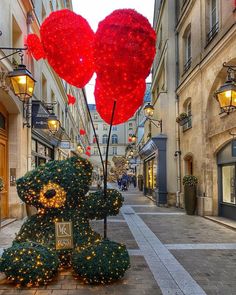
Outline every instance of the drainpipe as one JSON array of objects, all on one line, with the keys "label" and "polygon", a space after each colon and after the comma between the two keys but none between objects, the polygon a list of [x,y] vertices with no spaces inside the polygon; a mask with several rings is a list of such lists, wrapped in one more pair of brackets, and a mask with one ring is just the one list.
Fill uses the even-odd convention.
[{"label": "drainpipe", "polygon": [[[180,141],[180,129],[179,124],[176,129],[176,151],[175,155],[177,158],[177,180],[176,178],[177,183],[176,202],[176,207],[180,207],[180,203],[181,183],[181,160]],[[179,47],[178,36],[178,32],[176,32],[175,35],[175,44],[176,62],[176,76],[175,80],[176,84],[176,91],[179,83]],[[175,102],[176,106],[176,118],[179,114],[179,97],[176,93],[176,98]],[[176,25],[178,20],[177,9],[177,1],[176,3]]]}]

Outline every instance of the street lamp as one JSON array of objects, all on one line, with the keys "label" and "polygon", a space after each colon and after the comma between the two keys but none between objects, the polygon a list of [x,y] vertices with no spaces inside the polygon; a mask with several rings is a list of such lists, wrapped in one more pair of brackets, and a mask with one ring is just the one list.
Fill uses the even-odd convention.
[{"label": "street lamp", "polygon": [[236,66],[226,65],[226,63],[225,62],[222,66],[227,68],[227,72],[228,74],[226,82],[215,92],[215,96],[219,104],[222,111],[228,114],[236,108],[236,81],[235,76]]},{"label": "street lamp", "polygon": [[34,89],[35,83],[36,82],[32,76],[32,75],[27,69],[25,65],[21,64],[18,67],[11,72],[9,72],[8,76],[10,79],[11,83],[14,93],[21,101],[26,102],[32,97]]},{"label": "street lamp", "polygon": [[[158,120],[150,118],[153,116],[154,112],[154,108],[149,102],[144,108],[144,114],[147,120],[151,121],[149,122],[151,123],[158,128],[160,128],[160,133],[162,133],[162,120]],[[155,123],[156,122],[158,123]]]},{"label": "street lamp", "polygon": [[48,128],[50,132],[54,135],[57,133],[60,127],[60,122],[55,114],[56,113],[51,113],[48,118],[47,121]]},{"label": "street lamp", "polygon": [[131,136],[131,142],[134,143],[136,142],[137,138],[134,134]]},{"label": "street lamp", "polygon": [[83,152],[83,146],[82,148],[81,144],[78,144],[77,148],[77,152],[80,154],[84,153]]}]

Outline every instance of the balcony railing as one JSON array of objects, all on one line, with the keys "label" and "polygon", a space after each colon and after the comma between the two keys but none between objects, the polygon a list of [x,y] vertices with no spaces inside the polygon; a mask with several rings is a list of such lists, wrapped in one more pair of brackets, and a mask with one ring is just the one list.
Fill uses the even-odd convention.
[{"label": "balcony railing", "polygon": [[215,37],[219,30],[219,23],[217,22],[211,29],[207,35],[207,43],[208,43]]},{"label": "balcony railing", "polygon": [[190,57],[186,63],[184,65],[184,73],[188,71],[188,70],[191,66],[192,58]]}]

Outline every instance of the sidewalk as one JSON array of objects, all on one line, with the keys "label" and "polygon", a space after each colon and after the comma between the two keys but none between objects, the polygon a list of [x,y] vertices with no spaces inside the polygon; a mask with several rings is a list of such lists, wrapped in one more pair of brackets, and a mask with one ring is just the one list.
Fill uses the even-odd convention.
[{"label": "sidewalk", "polygon": [[[39,295],[81,295],[103,295],[107,294],[112,295],[180,295],[197,295],[210,294],[225,295],[236,294],[236,234],[233,230],[198,216],[188,216],[182,209],[157,207],[151,200],[145,197],[137,189],[131,188],[123,194],[126,199],[119,215],[108,218],[108,235],[109,239],[126,244],[131,257],[131,266],[123,279],[113,284],[105,286],[93,286],[81,285],[73,277],[70,271],[61,272],[57,279],[47,286],[38,288],[18,290],[4,280],[0,281],[0,295],[26,294]],[[22,222],[17,221],[4,228],[0,232],[0,249],[8,246]],[[93,228],[103,234],[103,221],[92,221]]]}]

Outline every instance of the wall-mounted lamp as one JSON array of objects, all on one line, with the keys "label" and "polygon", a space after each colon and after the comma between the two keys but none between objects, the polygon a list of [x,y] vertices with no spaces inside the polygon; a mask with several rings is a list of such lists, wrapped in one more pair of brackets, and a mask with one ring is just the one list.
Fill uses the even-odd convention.
[{"label": "wall-mounted lamp", "polygon": [[236,66],[230,65],[226,65],[226,63],[225,62],[222,66],[227,68],[227,73],[228,73],[226,82],[215,92],[215,97],[217,100],[219,104],[221,109],[221,113],[224,112],[228,114],[236,108],[236,80],[235,76]]},{"label": "wall-mounted lamp", "polygon": [[21,59],[20,63],[13,71],[9,72],[7,76],[10,78],[11,85],[14,93],[22,102],[26,102],[32,97],[34,90],[35,82],[36,82],[31,73],[30,72],[23,63],[23,50],[25,50],[28,48],[16,48],[4,47],[0,47],[0,49],[14,51],[14,52],[5,56],[0,59],[0,61],[11,56],[15,54],[19,54]]},{"label": "wall-mounted lamp", "polygon": [[85,151],[84,150],[81,144],[78,144],[77,147],[77,151],[80,155],[81,154]]},{"label": "wall-mounted lamp", "polygon": [[60,125],[60,122],[55,114],[56,113],[51,113],[48,118],[47,121],[48,128],[50,132],[54,135],[59,131],[61,123]]},{"label": "wall-mounted lamp", "polygon": [[[147,120],[151,121],[149,122],[151,123],[158,128],[160,128],[160,133],[162,133],[162,120],[158,120],[150,118],[153,116],[154,112],[154,108],[149,102],[144,108],[144,114]],[[158,123],[155,123],[156,122]]]}]

